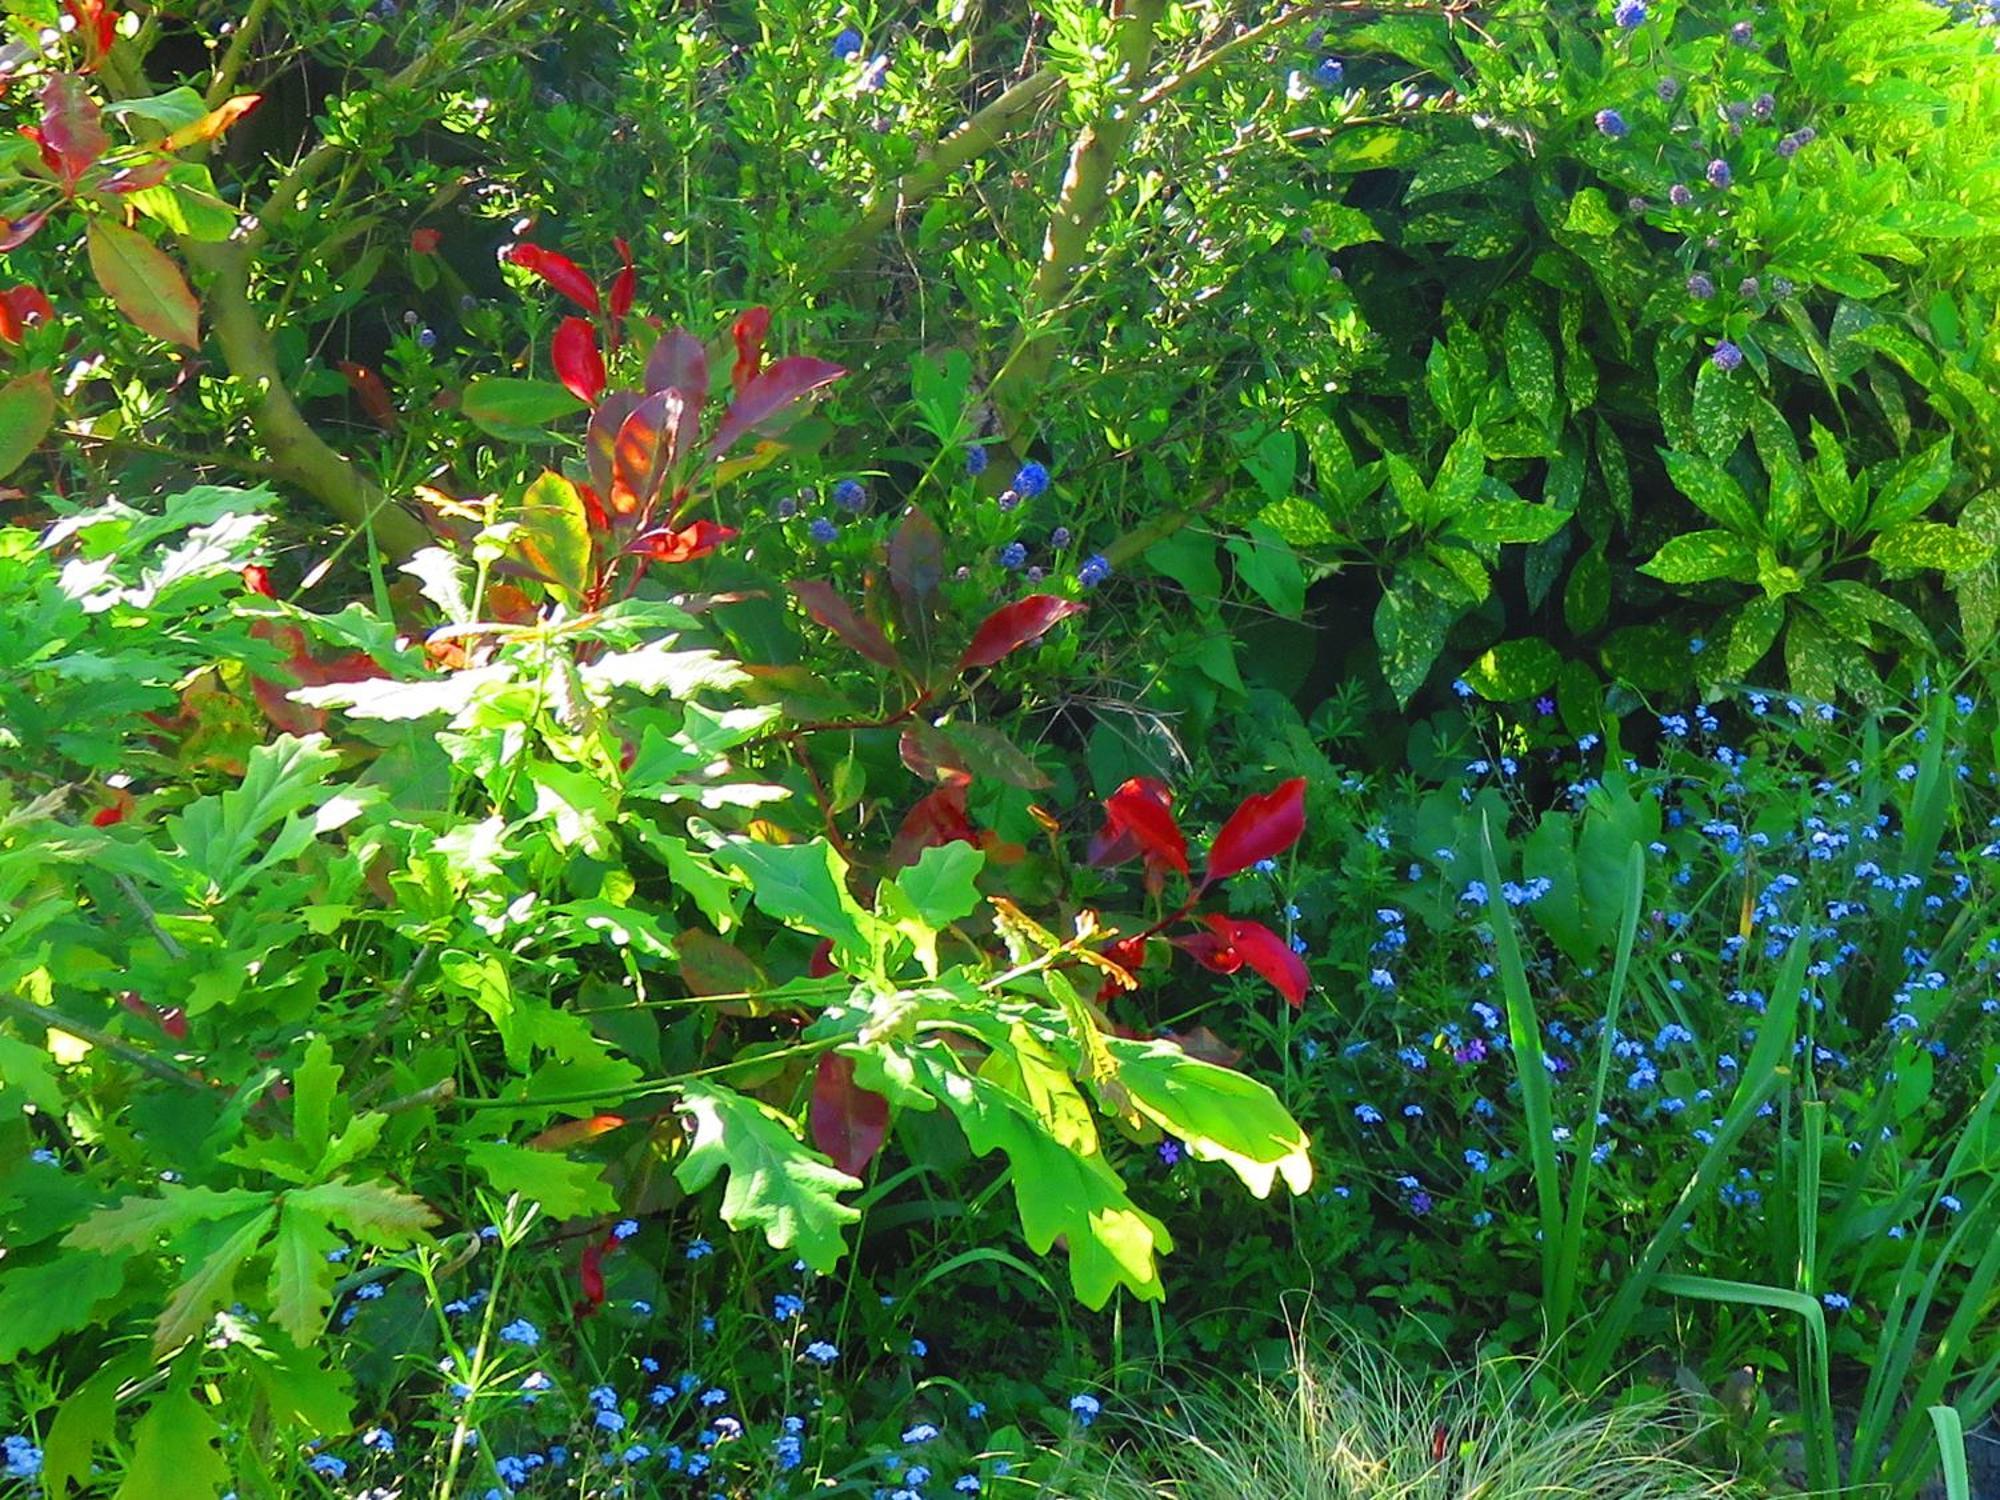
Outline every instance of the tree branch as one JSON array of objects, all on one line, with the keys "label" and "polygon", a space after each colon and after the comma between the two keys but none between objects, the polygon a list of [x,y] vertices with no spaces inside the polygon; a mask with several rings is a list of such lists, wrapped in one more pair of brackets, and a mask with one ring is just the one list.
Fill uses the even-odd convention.
[{"label": "tree branch", "polygon": [[0,995],[0,1014],[8,1014],[26,1023],[64,1032],[110,1054],[118,1057],[165,1081],[198,1091],[207,1092],[207,1086],[191,1074],[96,1027],[70,1018],[52,1009],[9,995]]}]

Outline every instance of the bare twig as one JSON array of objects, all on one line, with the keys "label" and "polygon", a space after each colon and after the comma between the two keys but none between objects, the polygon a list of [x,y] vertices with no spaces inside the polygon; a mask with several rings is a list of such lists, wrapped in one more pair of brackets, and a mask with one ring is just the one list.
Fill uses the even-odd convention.
[{"label": "bare twig", "polygon": [[0,1014],[8,1014],[26,1023],[64,1032],[125,1061],[165,1081],[196,1091],[207,1092],[208,1086],[193,1075],[88,1023],[80,1022],[50,1008],[11,995],[0,995]]}]

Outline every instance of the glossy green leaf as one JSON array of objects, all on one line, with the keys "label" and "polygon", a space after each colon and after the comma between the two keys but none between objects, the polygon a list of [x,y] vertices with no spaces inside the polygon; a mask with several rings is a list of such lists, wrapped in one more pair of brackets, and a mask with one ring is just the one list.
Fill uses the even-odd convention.
[{"label": "glossy green leaf", "polygon": [[1258,1198],[1267,1197],[1280,1177],[1294,1195],[1309,1190],[1313,1178],[1307,1136],[1267,1085],[1244,1073],[1190,1057],[1178,1047],[1162,1041],[1130,1041],[1113,1037],[1103,1043],[1117,1066],[1117,1082],[1138,1111],[1181,1140],[1193,1160],[1224,1162]]},{"label": "glossy green leaf", "polygon": [[1522,638],[1500,642],[1479,657],[1464,673],[1464,679],[1483,697],[1490,701],[1513,702],[1533,697],[1552,683],[1561,664],[1560,655],[1546,642],[1537,638]]},{"label": "glossy green leaf", "polygon": [[1698,508],[1724,528],[1746,537],[1756,537],[1762,533],[1760,516],[1737,482],[1710,460],[1691,454],[1669,451],[1662,455],[1670,477],[1678,490]]},{"label": "glossy green leaf", "polygon": [[847,863],[824,839],[797,845],[767,844],[736,836],[715,851],[713,857],[721,866],[738,871],[748,883],[754,903],[771,918],[833,941],[837,951],[854,961],[864,960],[874,946],[877,929],[846,887]]},{"label": "glossy green leaf", "polygon": [[1737,533],[1718,529],[1704,529],[1683,534],[1669,540],[1639,571],[1668,583],[1681,584],[1721,579],[1754,582],[1757,572],[1756,547],[1750,541]]},{"label": "glossy green leaf", "polygon": [[1931,569],[1949,573],[1961,572],[1980,565],[1995,556],[1993,544],[1954,526],[1934,522],[1914,521],[1877,534],[1870,546],[1870,558],[1885,568],[1901,570]]},{"label": "glossy green leaf", "polygon": [[559,383],[504,377],[484,377],[470,381],[462,397],[461,410],[470,421],[493,436],[509,441],[534,442],[544,439],[544,428],[582,410],[579,400]]},{"label": "glossy green leaf", "polygon": [[1553,506],[1513,500],[1487,500],[1471,504],[1452,518],[1449,529],[1470,541],[1483,544],[1530,544],[1546,540],[1571,519],[1571,513]]},{"label": "glossy green leaf", "polygon": [[538,1150],[503,1142],[477,1141],[463,1148],[466,1162],[483,1176],[498,1195],[519,1194],[523,1200],[539,1203],[548,1215],[560,1219],[593,1213],[614,1212],[617,1202],[599,1164],[571,1159],[558,1152]]}]

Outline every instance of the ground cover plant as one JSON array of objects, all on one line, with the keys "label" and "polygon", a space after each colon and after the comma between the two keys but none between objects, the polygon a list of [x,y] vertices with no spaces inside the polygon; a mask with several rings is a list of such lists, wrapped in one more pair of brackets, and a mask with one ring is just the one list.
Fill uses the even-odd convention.
[{"label": "ground cover plant", "polygon": [[1603,1493],[1976,1494],[1999,1381],[1993,1113],[2000,1106],[1994,373],[1995,13],[1919,0],[1321,5],[1167,1],[675,6],[17,2],[0,47],[0,742],[0,1494],[253,1495],[1272,1493],[1532,1493],[1554,1448]]}]

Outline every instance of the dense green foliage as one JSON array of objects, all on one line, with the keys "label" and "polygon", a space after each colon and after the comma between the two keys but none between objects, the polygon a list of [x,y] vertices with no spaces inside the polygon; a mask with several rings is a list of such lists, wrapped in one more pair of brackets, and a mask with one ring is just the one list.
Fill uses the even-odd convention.
[{"label": "dense green foliage", "polygon": [[[1387,1442],[1374,1493],[1514,1492],[1554,1452],[1602,1456],[1580,1483],[1699,1493],[1692,1455],[1764,1492],[1963,1493],[1964,1439],[1999,1403],[2000,738],[1988,675],[1999,619],[1999,69],[1992,8],[1895,0],[1351,6],[1118,3],[538,7],[9,0],[0,179],[0,986],[0,1494],[1112,1494],[1156,1480],[1224,1492]],[[1304,1292],[1367,1341],[1394,1409],[1341,1430],[1288,1322]],[[1187,1361],[1268,1397],[1269,1431],[1229,1445],[1171,1394]],[[1453,1367],[1476,1369],[1420,1473],[1394,1441]]]}]

